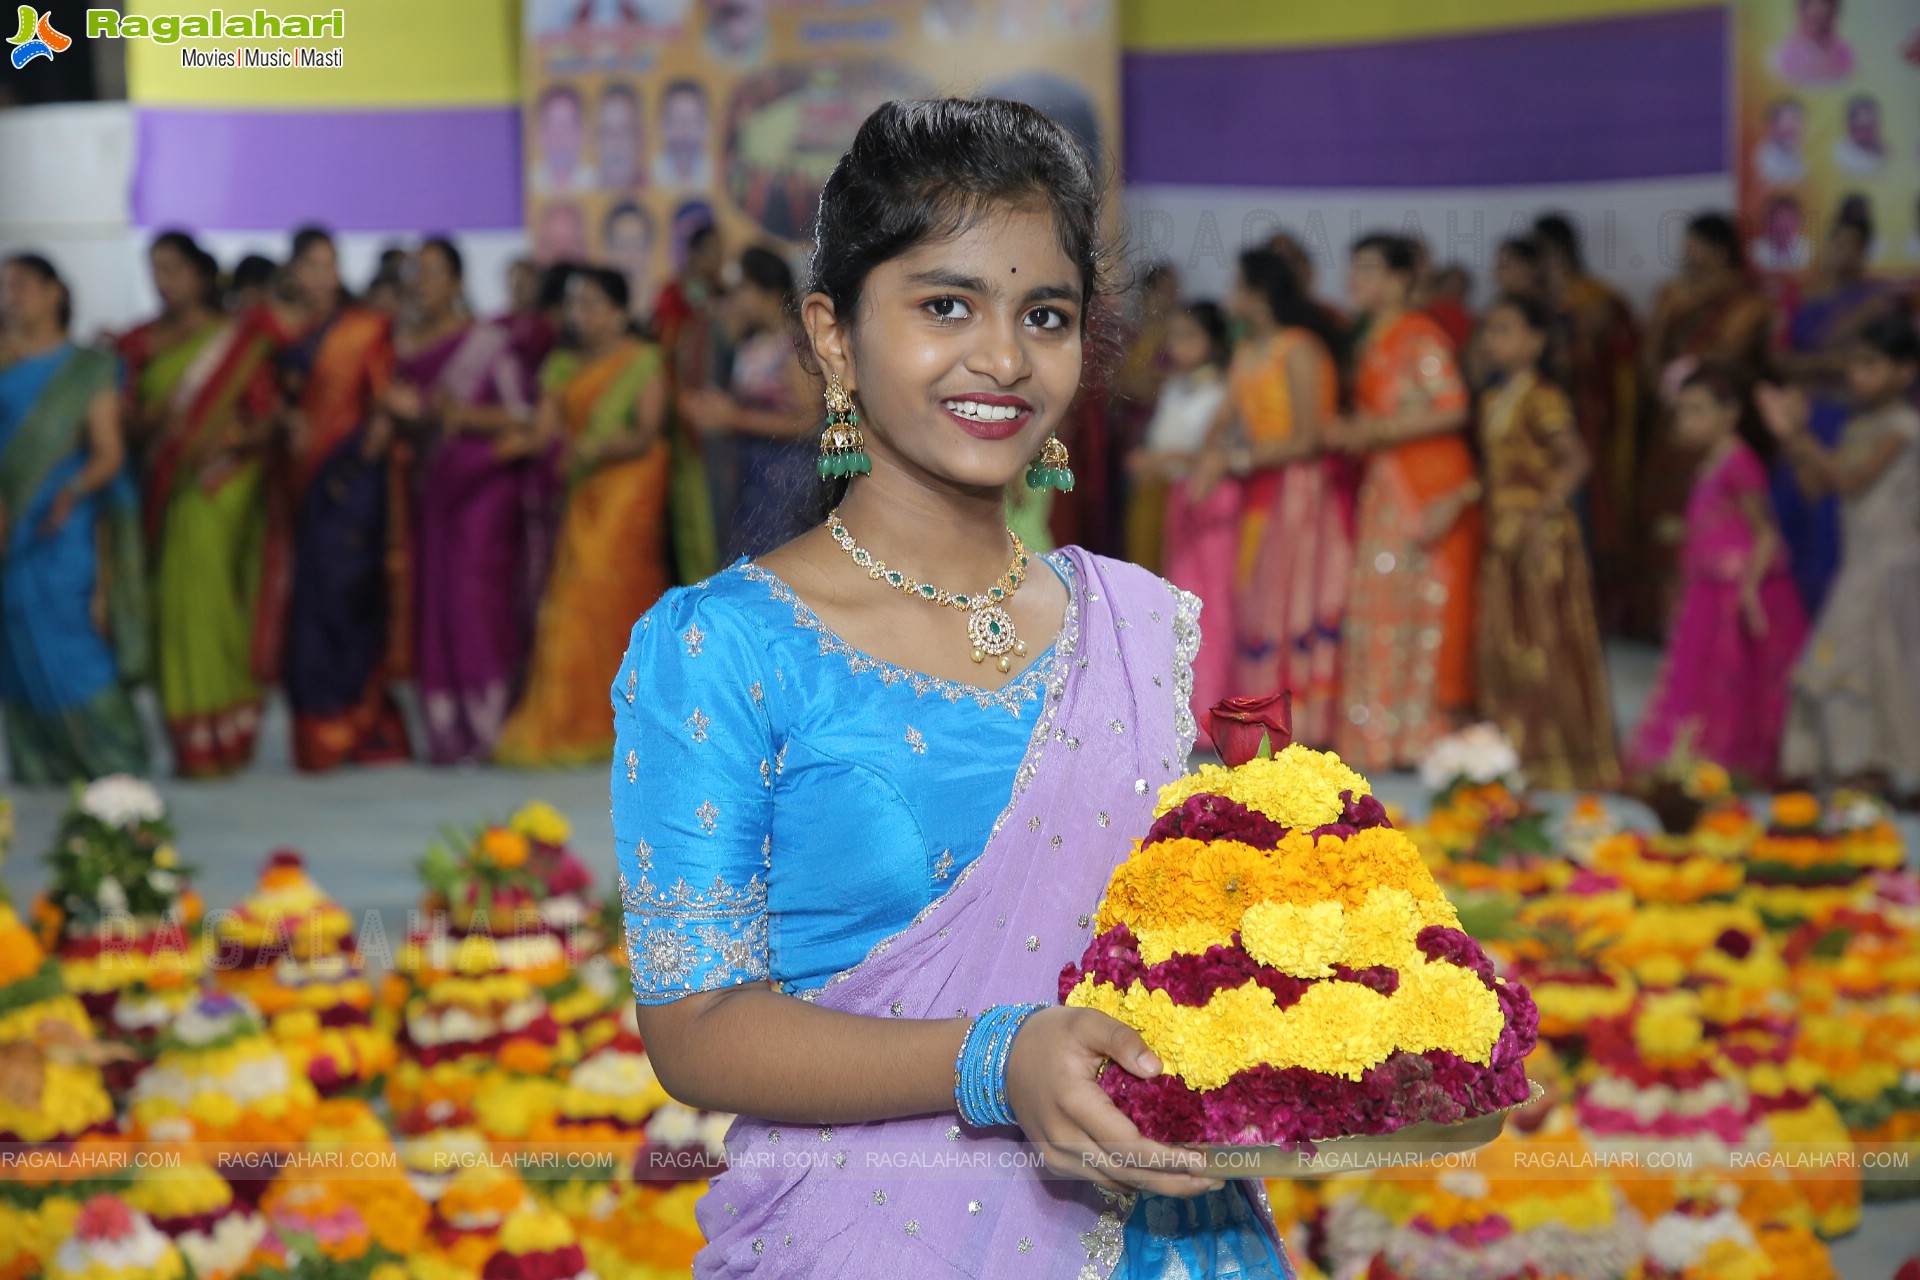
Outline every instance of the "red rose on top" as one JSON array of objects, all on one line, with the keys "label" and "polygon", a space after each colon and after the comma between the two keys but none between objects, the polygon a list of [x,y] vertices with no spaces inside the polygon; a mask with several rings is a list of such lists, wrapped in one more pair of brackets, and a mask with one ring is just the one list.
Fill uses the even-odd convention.
[{"label": "red rose on top", "polygon": [[1207,714],[1208,729],[1215,747],[1227,766],[1237,766],[1254,759],[1260,752],[1263,738],[1269,741],[1271,752],[1276,753],[1292,743],[1290,692],[1284,690],[1275,694],[1254,698],[1229,698],[1214,706]]}]

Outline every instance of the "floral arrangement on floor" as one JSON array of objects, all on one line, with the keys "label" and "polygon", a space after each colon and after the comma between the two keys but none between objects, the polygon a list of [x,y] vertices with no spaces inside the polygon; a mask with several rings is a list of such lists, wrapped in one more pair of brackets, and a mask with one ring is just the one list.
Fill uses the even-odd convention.
[{"label": "floral arrangement on floor", "polygon": [[1406,830],[1441,880],[1464,889],[1530,897],[1549,889],[1564,876],[1564,865],[1556,858],[1550,816],[1532,802],[1521,774],[1518,752],[1497,726],[1481,723],[1439,740],[1420,764],[1420,775],[1432,798],[1428,818]]},{"label": "floral arrangement on floor", "polygon": [[191,1268],[195,1280],[229,1280],[249,1272],[269,1230],[267,1220],[251,1205],[237,1200],[230,1185],[211,1166],[188,1155],[180,1165],[144,1170],[124,1196],[127,1203],[146,1214],[161,1233],[171,1239]]},{"label": "floral arrangement on floor", "polygon": [[1476,1153],[1472,1170],[1394,1170],[1336,1177],[1327,1183],[1325,1236],[1331,1272],[1342,1276],[1403,1277],[1407,1280],[1532,1280],[1545,1275],[1573,1280],[1626,1280],[1637,1275],[1646,1247],[1644,1227],[1564,1113],[1535,1135],[1505,1134]]},{"label": "floral arrangement on floor", "polygon": [[191,869],[180,863],[164,802],[150,783],[127,775],[113,775],[76,789],[46,860],[53,882],[34,910],[44,943],[60,962],[66,988],[80,997],[103,1034],[143,1044],[187,1001],[206,970],[205,950],[194,934],[201,915],[200,900],[187,884]]},{"label": "floral arrangement on floor", "polygon": [[1752,842],[1746,873],[1748,898],[1775,928],[1787,929],[1809,921],[1819,923],[1846,909],[1860,905],[1874,875],[1902,869],[1905,850],[1885,808],[1872,798],[1854,793],[1840,793],[1828,807],[1812,794],[1797,791],[1774,797],[1764,832]]},{"label": "floral arrangement on floor", "polygon": [[1639,791],[1664,831],[1670,835],[1681,835],[1693,830],[1704,814],[1735,799],[1733,779],[1722,766],[1695,753],[1700,730],[1698,724],[1688,724],[1678,733],[1668,756],[1657,769],[1640,781]]},{"label": "floral arrangement on floor", "polygon": [[145,1215],[117,1196],[102,1194],[89,1199],[77,1214],[72,1233],[60,1246],[48,1266],[47,1280],[182,1280],[187,1274],[186,1264],[177,1248]]},{"label": "floral arrangement on floor", "polygon": [[1138,1029],[1166,1069],[1151,1081],[1109,1070],[1101,1085],[1144,1134],[1161,1141],[1270,1145],[1307,1150],[1318,1140],[1390,1132],[1420,1121],[1451,1123],[1525,1102],[1530,1092],[1522,1061],[1534,1046],[1536,1013],[1525,989],[1499,979],[1405,835],[1391,828],[1369,785],[1336,756],[1282,743],[1274,754],[1201,769],[1162,788],[1152,828],[1110,878],[1087,952],[1059,978],[1062,1002],[1103,1011]]},{"label": "floral arrangement on floor", "polygon": [[167,1027],[153,1065],[138,1078],[129,1100],[129,1114],[136,1136],[155,1141],[189,1141],[249,1149],[261,1146],[290,1148],[303,1142],[318,1106],[318,1095],[304,1074],[296,1073],[267,1033],[258,1013],[241,998],[213,992],[201,995]]},{"label": "floral arrangement on floor", "polygon": [[1737,1199],[1725,1185],[1697,1187],[1656,1218],[1647,1229],[1648,1252],[1642,1273],[1643,1280],[1802,1280],[1839,1280],[1826,1248],[1803,1227],[1775,1223],[1751,1224],[1736,1208]]},{"label": "floral arrangement on floor", "polygon": [[1626,832],[1599,842],[1593,852],[1593,869],[1622,883],[1638,902],[1680,904],[1733,899],[1745,883],[1744,867],[1737,857],[1719,855],[1689,836],[1665,836]]}]

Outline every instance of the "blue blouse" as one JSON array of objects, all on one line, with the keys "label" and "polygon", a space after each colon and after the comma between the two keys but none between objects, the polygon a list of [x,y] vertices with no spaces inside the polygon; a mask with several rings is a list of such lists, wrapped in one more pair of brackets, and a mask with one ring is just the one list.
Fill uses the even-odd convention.
[{"label": "blue blouse", "polygon": [[[640,1002],[662,1003],[699,991],[769,979],[793,994],[819,989],[913,919],[984,849],[1027,747],[1054,656],[1051,646],[1008,686],[992,691],[933,678],[876,660],[844,644],[776,575],[743,560],[700,585],[671,591],[638,622],[614,687],[616,742],[612,781],[613,817],[633,986]],[[1056,573],[1068,573],[1064,557],[1048,558]]]}]

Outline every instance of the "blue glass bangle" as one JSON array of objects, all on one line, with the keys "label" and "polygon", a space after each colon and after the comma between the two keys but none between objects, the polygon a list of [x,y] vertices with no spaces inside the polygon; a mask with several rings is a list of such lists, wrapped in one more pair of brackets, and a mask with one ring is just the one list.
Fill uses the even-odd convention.
[{"label": "blue glass bangle", "polygon": [[1029,1004],[992,1006],[976,1017],[958,1053],[955,1068],[955,1102],[961,1118],[974,1127],[1006,1126],[1016,1123],[1006,1095],[1006,1071],[1014,1039],[1026,1019],[1045,1005]]}]

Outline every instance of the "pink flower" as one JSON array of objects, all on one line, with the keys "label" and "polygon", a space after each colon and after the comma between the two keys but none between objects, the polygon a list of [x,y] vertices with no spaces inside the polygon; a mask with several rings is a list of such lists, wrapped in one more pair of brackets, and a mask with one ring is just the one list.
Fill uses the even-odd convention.
[{"label": "pink flower", "polygon": [[1289,832],[1287,828],[1227,797],[1201,793],[1155,821],[1141,847],[1148,847],[1165,840],[1183,838],[1205,841],[1235,841],[1258,849],[1273,850]]}]

